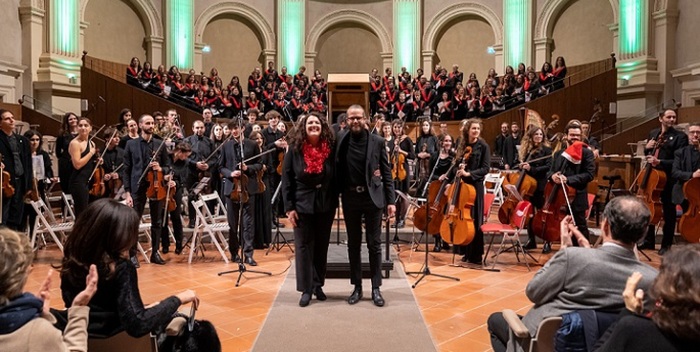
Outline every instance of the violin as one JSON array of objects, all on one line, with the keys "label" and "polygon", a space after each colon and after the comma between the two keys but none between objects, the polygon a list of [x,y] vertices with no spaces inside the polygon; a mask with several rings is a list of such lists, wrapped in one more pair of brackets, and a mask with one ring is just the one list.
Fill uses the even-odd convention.
[{"label": "violin", "polygon": [[[537,180],[525,172],[527,171],[521,168],[520,172],[516,173],[507,173],[503,182],[504,190],[506,185],[514,185],[523,199],[528,200],[532,197],[537,189]],[[499,209],[498,215],[499,221],[503,224],[509,224],[512,213],[515,209],[518,203],[518,200],[514,194],[509,194],[507,198]],[[528,163],[535,149],[529,153],[524,163]]]},{"label": "violin", "polygon": [[40,199],[40,195],[38,187],[38,182],[35,176],[32,179],[32,187],[26,193],[24,198],[24,202],[28,204],[32,201],[36,202]]},{"label": "violin", "polygon": [[244,203],[248,202],[249,198],[249,194],[247,188],[248,182],[249,180],[247,176],[243,171],[243,166],[244,164],[243,159],[245,158],[244,153],[242,139],[240,144],[241,152],[241,162],[239,165],[239,169],[241,172],[240,176],[232,178],[233,187],[231,192],[229,196],[232,201],[239,203]]},{"label": "violin", "polygon": [[[13,185],[12,187],[11,180],[11,176],[9,172],[5,171],[3,166],[0,178],[0,182],[2,183],[2,192],[4,197],[9,198],[13,197],[15,193],[15,189]],[[4,156],[0,155],[0,163],[4,162],[3,161],[3,157]]]},{"label": "violin", "polygon": [[392,160],[392,179],[402,181],[406,179],[407,174],[404,166],[405,164],[405,156],[401,153],[398,150],[400,144],[403,140],[404,137],[400,138],[395,138],[395,148],[397,148],[393,155]]},{"label": "violin", "polygon": [[[421,159],[420,159],[417,164],[418,164],[417,169],[418,180],[426,180],[427,183],[427,178],[429,175],[430,157],[427,158]],[[428,143],[426,142],[422,145],[421,149],[421,153],[424,152],[428,152]]]},{"label": "violin", "polygon": [[[284,150],[278,153],[278,165],[276,169],[277,174],[281,176],[283,171],[283,167],[284,159],[286,152],[286,150]],[[284,136],[281,140],[285,140]]]},{"label": "violin", "polygon": [[552,242],[560,240],[560,224],[563,219],[568,213],[568,199],[573,199],[576,194],[576,189],[565,184],[559,184],[549,180],[545,188],[544,193],[546,195],[545,202],[541,210],[536,213],[532,221],[532,228],[534,233],[545,241]]},{"label": "violin", "polygon": [[147,189],[146,194],[149,199],[154,199],[160,201],[165,199],[167,195],[167,189],[164,183],[164,176],[162,170],[156,170],[152,168],[147,174],[146,177],[149,186]]},{"label": "violin", "polygon": [[100,197],[104,196],[106,190],[106,186],[104,180],[105,171],[102,166],[97,166],[95,169],[93,174],[92,185],[89,191],[89,195],[96,197]]},{"label": "violin", "polygon": [[679,231],[685,240],[691,243],[696,243],[700,242],[700,231],[697,230],[700,228],[700,178],[692,178],[684,184],[683,189],[684,194],[689,203],[688,209],[682,216],[679,223]]},{"label": "violin", "polygon": [[[176,186],[171,186],[173,187],[167,187],[166,196],[166,204],[165,208],[168,213],[175,211],[177,207],[177,204],[174,196],[176,192]],[[171,171],[170,176],[171,181],[173,176],[173,174]]]},{"label": "violin", "polygon": [[[651,215],[651,219],[650,224],[657,225],[661,220],[663,213],[661,201],[660,197],[667,180],[665,172],[653,168],[651,163],[647,163],[642,171],[638,174],[636,183],[637,189],[636,196],[643,201],[650,211]],[[658,137],[652,153],[655,158],[658,158],[660,148],[665,141],[665,137],[662,132]]]},{"label": "violin", "polygon": [[[115,198],[119,189],[123,186],[123,182],[121,178],[111,178],[107,181],[106,185],[108,190],[109,188],[110,192],[110,196],[111,198]],[[119,169],[123,166],[123,163],[118,166],[119,167],[113,168],[112,174],[113,173],[117,173]]]},{"label": "violin", "polygon": [[[476,190],[473,186],[461,180],[461,177],[455,177],[453,184],[448,187],[446,196],[449,202],[446,207],[443,220],[440,226],[440,233],[442,240],[450,244],[457,245],[468,245],[473,239],[476,231],[473,218],[471,214],[476,198]],[[467,146],[461,162],[464,166],[471,155],[472,151],[471,147]]]}]

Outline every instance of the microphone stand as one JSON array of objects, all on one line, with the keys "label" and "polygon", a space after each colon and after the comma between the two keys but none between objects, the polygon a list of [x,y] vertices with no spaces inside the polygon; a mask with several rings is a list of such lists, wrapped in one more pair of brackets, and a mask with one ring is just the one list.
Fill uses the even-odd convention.
[{"label": "microphone stand", "polygon": [[[293,254],[295,250],[290,246],[289,242],[280,230],[280,226],[276,226],[276,231],[275,236],[267,250],[265,255],[268,255],[273,248],[278,252],[286,245]],[[280,193],[281,189],[282,182],[280,182],[277,187],[276,191],[275,191],[271,200],[272,212],[273,216],[278,219],[277,220],[279,223],[279,217],[274,205]],[[283,239],[280,242],[280,236]]]}]

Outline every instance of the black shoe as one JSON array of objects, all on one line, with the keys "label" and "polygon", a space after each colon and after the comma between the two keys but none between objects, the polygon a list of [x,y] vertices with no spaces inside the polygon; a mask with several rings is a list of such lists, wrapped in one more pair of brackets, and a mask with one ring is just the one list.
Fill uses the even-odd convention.
[{"label": "black shoe", "polygon": [[667,253],[670,249],[670,246],[663,246],[659,249],[658,254],[662,256]]},{"label": "black shoe", "polygon": [[440,252],[442,249],[442,240],[440,238],[436,238],[435,241],[435,246],[433,250],[433,252]]},{"label": "black shoe", "polygon": [[452,248],[447,242],[443,241],[441,241],[442,243],[442,249],[446,251],[448,251]]},{"label": "black shoe", "polygon": [[150,258],[150,261],[152,264],[165,265],[166,263],[162,258],[158,252],[156,252],[152,254]]},{"label": "black shoe", "polygon": [[183,250],[182,246],[176,246],[176,248],[174,252],[176,255],[180,255],[181,254]]},{"label": "black shoe", "polygon": [[543,246],[543,250],[542,251],[543,254],[547,254],[551,252],[551,243],[549,242],[545,242]]},{"label": "black shoe", "polygon": [[231,257],[231,261],[236,263],[240,261],[241,258],[240,255],[236,254],[233,254]]},{"label": "black shoe", "polygon": [[375,305],[379,307],[381,307],[385,305],[385,301],[382,296],[379,288],[373,288],[372,291],[372,300]]},{"label": "black shoe", "polygon": [[645,250],[654,250],[655,248],[655,244],[651,242],[646,242],[646,240],[643,244],[639,245],[638,244],[638,249]]},{"label": "black shoe", "polygon": [[355,286],[355,288],[352,293],[347,300],[349,304],[353,305],[359,302],[363,296],[362,290],[362,286]]},{"label": "black shoe", "polygon": [[319,301],[323,301],[327,300],[327,297],[325,293],[323,292],[322,287],[318,286],[316,288],[315,286],[313,293]]},{"label": "black shoe", "polygon": [[307,292],[305,292],[303,293],[302,294],[299,302],[299,306],[304,307],[308,306],[310,302],[311,298],[311,293]]},{"label": "black shoe", "polygon": [[257,262],[252,257],[246,257],[245,262],[247,264],[251,266],[257,266]]},{"label": "black shoe", "polygon": [[528,240],[526,244],[522,246],[524,247],[523,248],[527,250],[536,249],[537,247],[536,241],[532,240]]},{"label": "black shoe", "polygon": [[132,256],[131,255],[130,260],[132,263],[136,268],[140,268],[140,264],[136,256]]},{"label": "black shoe", "polygon": [[162,252],[164,254],[168,254],[169,252],[169,246],[167,247],[163,247]]}]

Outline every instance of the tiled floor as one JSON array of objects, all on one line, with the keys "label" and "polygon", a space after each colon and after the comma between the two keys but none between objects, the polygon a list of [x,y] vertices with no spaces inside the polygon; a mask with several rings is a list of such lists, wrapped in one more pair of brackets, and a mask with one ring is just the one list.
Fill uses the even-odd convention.
[{"label": "tiled floor", "polygon": [[[142,298],[147,304],[186,289],[194,289],[200,297],[202,304],[196,316],[212,321],[216,327],[225,352],[247,351],[251,349],[290,266],[293,256],[287,247],[279,252],[272,251],[267,257],[262,250],[256,251],[255,257],[260,265],[256,269],[273,272],[272,277],[250,273],[246,274],[240,287],[234,287],[237,274],[218,276],[217,272],[237,269],[237,265],[223,263],[215,250],[208,250],[206,258],[199,258],[189,266],[185,255],[177,256],[171,253],[164,256],[168,264],[164,266],[143,264],[138,272]],[[414,289],[416,299],[439,351],[490,351],[489,337],[486,328],[486,319],[490,313],[509,308],[521,313],[527,312],[531,304],[524,294],[524,288],[539,267],[535,266],[529,273],[524,265],[516,265],[515,255],[508,253],[501,256],[500,272],[490,272],[451,266],[452,256],[444,252],[435,254],[430,252],[430,268],[433,273],[458,277],[460,282],[429,276]],[[55,246],[37,251],[34,268],[27,284],[27,291],[35,292],[51,266],[60,263],[60,253]],[[407,245],[402,245],[397,256],[407,271],[420,271],[423,263],[424,251],[412,252]],[[63,308],[59,287],[58,274],[54,273],[51,305],[56,308]],[[650,251],[653,260],[652,264],[658,267],[659,257]],[[413,284],[417,278],[408,276],[409,283]],[[540,257],[543,263],[550,255]],[[535,258],[539,257],[539,251],[535,251]]]}]

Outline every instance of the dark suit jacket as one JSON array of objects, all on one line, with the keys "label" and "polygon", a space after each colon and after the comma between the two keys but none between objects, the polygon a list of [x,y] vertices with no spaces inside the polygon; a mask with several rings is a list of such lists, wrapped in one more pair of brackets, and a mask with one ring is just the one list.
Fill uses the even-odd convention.
[{"label": "dark suit jacket", "polygon": [[331,152],[325,161],[322,173],[319,175],[312,175],[304,172],[305,164],[303,154],[295,147],[291,145],[285,156],[282,177],[282,188],[281,190],[284,201],[285,211],[295,210],[299,213],[312,214],[331,211],[335,210],[338,204],[338,195],[337,188],[335,184],[335,145],[331,145]]},{"label": "dark suit jacket", "polygon": [[[138,182],[145,169],[150,161],[151,157],[150,152],[155,152],[163,142],[161,139],[151,138],[152,145],[145,150],[144,149],[146,146],[142,137],[129,140],[126,144],[124,155],[124,165],[121,177],[122,177],[125,192],[133,193],[137,191],[139,187]],[[155,160],[158,162],[162,169],[164,174],[169,173],[171,163],[165,146],[163,146]],[[147,179],[144,175],[142,183]]]},{"label": "dark suit jacket", "polygon": [[[551,156],[546,158],[530,163],[531,169],[526,173],[536,179],[537,183],[537,191],[543,192],[547,182],[547,174],[551,167],[552,160]],[[549,147],[543,146],[537,152],[533,152],[529,159],[532,160],[551,155],[553,150]]]},{"label": "dark suit jacket", "polygon": [[563,149],[555,153],[553,162],[547,176],[547,180],[551,181],[551,178],[554,173],[561,171],[563,175],[567,177],[567,184],[576,189],[576,195],[571,204],[573,209],[581,211],[588,209],[587,189],[588,183],[594,179],[595,168],[593,152],[589,149],[584,147],[581,163],[577,165],[570,162],[561,155],[565,150]]},{"label": "dark suit jacket", "polygon": [[[33,174],[32,157],[28,139],[23,136],[13,133],[17,140],[21,162],[23,167],[24,173],[23,177],[25,181],[25,186],[30,187]],[[10,172],[11,177],[10,181],[11,185],[16,186],[15,181],[15,163],[7,133],[6,135],[3,131],[0,131],[0,153],[3,158],[2,162],[4,163],[5,167],[4,171]]]},{"label": "dark suit jacket", "polygon": [[[596,249],[576,247],[569,247],[556,253],[535,275],[526,287],[526,295],[535,305],[524,317],[523,322],[533,336],[538,325],[544,318],[557,316],[576,310],[598,310],[610,312],[618,312],[625,308],[622,294],[628,277],[634,272],[640,272],[643,276],[638,287],[647,292],[657,274],[657,270],[637,259],[632,251],[614,244],[606,244]],[[653,301],[647,300],[652,305]]]},{"label": "dark suit jacket", "polygon": [[[689,145],[689,140],[686,134],[670,127],[666,132],[664,137],[665,141],[659,149],[658,159],[660,160],[660,164],[654,168],[665,171],[667,176],[667,185],[672,185],[671,178],[674,156],[675,151]],[[660,134],[660,129],[656,128],[649,133],[648,139],[657,139]],[[652,155],[653,150],[649,149],[645,149],[645,155]]]},{"label": "dark suit jacket", "polygon": [[[232,172],[239,169],[241,160],[240,147],[237,141],[231,138],[221,149],[219,163],[223,177],[222,191],[225,196],[229,195],[233,189],[233,178],[230,177]],[[248,194],[256,194],[260,193],[256,180],[256,172],[262,169],[261,157],[258,157],[246,163],[247,169],[243,173],[248,177],[249,181],[247,185]],[[259,154],[260,150],[256,142],[248,139],[244,139],[243,144],[244,160]]]},{"label": "dark suit jacket", "polygon": [[681,204],[685,198],[683,191],[683,187],[684,183],[691,179],[694,171],[700,169],[699,155],[700,153],[695,146],[690,145],[683,148],[676,150],[672,168],[672,178],[676,181],[673,187],[672,199],[675,204]]},{"label": "dark suit jacket", "polygon": [[[383,208],[387,205],[391,205],[395,203],[395,199],[393,181],[391,173],[391,168],[385,148],[385,143],[384,138],[368,132],[368,142],[366,158],[366,184],[370,195],[375,205],[379,208]],[[348,143],[350,132],[346,129],[340,133],[338,137],[337,150],[342,150],[342,147]],[[345,191],[347,186],[345,175],[338,175],[337,180],[338,188],[341,193]],[[336,168],[340,170],[340,153],[336,153]],[[379,169],[381,176],[374,176],[374,171]]]},{"label": "dark suit jacket", "polygon": [[521,138],[520,134],[517,138],[514,138],[511,133],[504,141],[502,152],[503,160],[504,165],[508,165],[512,169],[518,162],[518,151],[517,146],[520,145]]}]

